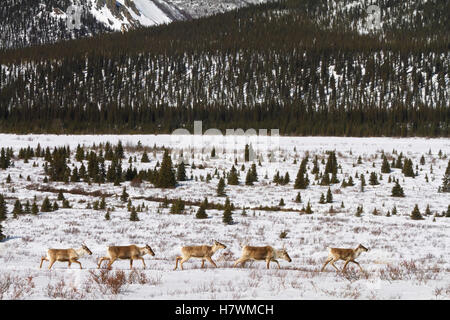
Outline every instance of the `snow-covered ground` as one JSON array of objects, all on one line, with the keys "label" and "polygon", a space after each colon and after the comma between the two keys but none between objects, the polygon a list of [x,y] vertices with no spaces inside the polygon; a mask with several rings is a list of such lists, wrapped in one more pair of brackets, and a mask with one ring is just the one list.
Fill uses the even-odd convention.
[{"label": "snow-covered ground", "polygon": [[[447,210],[450,200],[449,194],[438,193],[450,154],[450,139],[394,138],[286,137],[257,146],[256,153],[261,160],[261,167],[256,160],[259,181],[253,186],[245,186],[245,176],[251,164],[243,161],[244,139],[232,144],[229,138],[203,141],[215,146],[217,158],[211,159],[209,150],[202,151],[191,136],[178,144],[171,135],[100,135],[71,136],[51,135],[10,135],[0,134],[0,147],[12,147],[17,155],[20,148],[29,146],[35,149],[39,142],[42,148],[69,145],[72,152],[70,167],[81,164],[74,159],[77,144],[84,145],[87,151],[93,144],[122,141],[126,154],[122,168],[127,170],[129,155],[138,159],[133,164],[137,169],[154,167],[162,157],[162,151],[154,146],[172,148],[172,158],[176,164],[182,147],[188,164],[196,163],[197,169],[187,168],[187,176],[194,179],[180,183],[176,189],[162,190],[145,181],[135,188],[125,181],[121,185],[53,182],[44,184],[43,158],[33,158],[28,163],[14,158],[14,167],[0,171],[0,193],[7,198],[9,216],[3,224],[3,231],[9,238],[0,244],[0,289],[0,298],[48,299],[52,298],[83,299],[109,298],[132,299],[450,299],[450,218],[433,216]],[[179,198],[195,202],[207,197],[211,203],[223,203],[225,198],[216,196],[218,177],[213,175],[217,167],[220,176],[234,164],[235,156],[240,177],[240,186],[225,186],[226,194],[237,208],[233,213],[234,225],[222,224],[222,210],[207,210],[208,220],[194,219],[198,206],[187,206],[185,215],[170,215],[170,208],[161,208],[159,203],[144,198]],[[143,271],[141,261],[134,262],[135,271],[130,271],[128,261],[115,261],[112,271],[96,270],[96,260],[104,255],[108,245],[124,245],[133,243],[140,245],[149,244],[156,253],[155,257],[145,256],[147,269]],[[336,150],[339,180],[352,176],[356,186],[343,188],[340,183],[332,185],[333,204],[319,204],[320,194],[326,194],[328,187],[318,185],[311,173],[313,158],[318,155],[321,173],[329,150]],[[281,270],[274,263],[268,271],[264,262],[247,263],[245,268],[232,268],[233,262],[239,257],[243,244],[285,247],[292,259],[291,263],[280,259]],[[14,220],[11,213],[16,198],[23,203],[36,197],[39,207],[46,196],[55,201],[58,193],[37,191],[47,186],[67,190],[64,194],[73,208],[37,215],[24,215]],[[212,244],[214,238],[228,247],[212,256],[219,268],[215,269],[206,261],[206,269],[200,269],[200,260],[192,259],[184,264],[185,270],[172,271],[182,245]],[[348,273],[337,273],[330,264],[323,273],[320,269],[327,255],[326,247],[355,247],[360,243],[371,249],[357,258],[365,272],[361,273],[356,265],[350,264]],[[49,272],[47,262],[39,269],[40,259],[48,248],[78,248],[84,240],[93,254],[80,259],[84,269],[57,262]],[[382,150],[390,161],[394,151],[412,160],[418,176],[414,178],[404,177],[400,169],[394,169],[374,186],[369,185],[370,171],[380,174]],[[71,193],[74,189],[90,192],[98,191],[111,195],[106,198],[107,206],[112,208],[110,221],[104,219],[105,211],[86,209],[87,204],[101,199],[95,196]],[[293,186],[300,162],[309,153],[308,171],[311,184],[306,190],[295,190]],[[126,204],[119,199],[125,185],[135,207],[143,203],[149,209],[138,213],[140,222],[130,222]],[[393,183],[388,182],[389,175],[398,179],[405,192],[406,198],[394,198],[390,196]],[[419,221],[411,220],[409,216],[416,203],[423,215],[429,203],[432,214]],[[276,185],[271,181],[277,169],[282,176],[288,171],[291,182],[285,186]],[[143,151],[135,149],[138,141],[148,150],[150,163],[140,163]],[[365,175],[367,185],[361,193],[356,173]],[[314,212],[310,215],[298,212],[309,200]],[[282,197],[286,204],[282,210],[265,210],[258,207],[276,207]],[[385,217],[395,204],[399,213],[395,216]],[[361,217],[355,217],[356,209],[361,204],[365,210]],[[122,287],[113,285],[120,281],[122,269],[126,278]],[[209,183],[200,180],[208,173],[213,177]],[[297,192],[301,193],[302,203],[294,202]],[[279,238],[282,231],[287,231],[287,238]],[[242,206],[246,207],[247,216],[242,216]],[[5,183],[9,173],[13,183]],[[228,147],[223,153],[221,141]],[[374,207],[381,215],[372,215]],[[423,154],[426,164],[419,164]],[[268,152],[275,157],[269,162]],[[190,150],[195,142],[198,149]],[[362,164],[356,163],[360,155]],[[240,171],[243,163],[246,171]]]}]

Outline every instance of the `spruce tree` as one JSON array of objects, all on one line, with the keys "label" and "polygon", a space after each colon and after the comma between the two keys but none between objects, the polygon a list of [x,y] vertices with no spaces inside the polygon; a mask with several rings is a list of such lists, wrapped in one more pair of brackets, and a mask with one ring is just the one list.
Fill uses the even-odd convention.
[{"label": "spruce tree", "polygon": [[306,189],[309,183],[309,180],[306,172],[306,168],[307,158],[306,158],[302,160],[300,167],[297,173],[296,179],[294,185],[294,189]]},{"label": "spruce tree", "polygon": [[354,177],[350,176],[346,184],[348,186],[354,186],[354,183],[353,178]]},{"label": "spruce tree", "polygon": [[105,210],[106,208],[106,201],[105,196],[102,196],[99,206],[100,211],[101,210]]},{"label": "spruce tree", "polygon": [[6,220],[7,216],[7,209],[6,202],[3,195],[1,193],[0,196],[0,222],[4,220]]},{"label": "spruce tree", "polygon": [[66,199],[64,201],[63,199],[62,207],[65,208],[71,208],[69,201]]},{"label": "spruce tree", "polygon": [[278,206],[285,206],[285,203],[283,198],[281,198],[279,203]]},{"label": "spruce tree", "polygon": [[204,219],[208,218],[208,215],[206,213],[206,207],[204,203],[202,203],[199,208],[196,214],[196,218],[199,219]]},{"label": "spruce tree", "polygon": [[217,188],[217,196],[222,197],[226,195],[225,192],[225,183],[223,178],[220,178]]},{"label": "spruce tree", "polygon": [[3,227],[0,222],[0,242],[6,239],[6,237],[3,232]]},{"label": "spruce tree", "polygon": [[24,213],[23,210],[22,204],[21,204],[20,200],[16,200],[14,205],[13,212],[13,217],[16,218]]},{"label": "spruce tree", "polygon": [[180,198],[174,201],[171,207],[170,213],[173,214],[183,214],[185,209],[185,202]]},{"label": "spruce tree", "polygon": [[320,185],[325,186],[327,186],[331,184],[331,180],[330,179],[329,174],[325,174],[322,176],[322,180],[320,181]]},{"label": "spruce tree", "polygon": [[420,163],[421,165],[425,165],[425,159],[423,154],[420,159]]},{"label": "spruce tree", "polygon": [[449,193],[450,191],[450,161],[449,159],[448,163],[443,179],[443,183],[440,189],[442,191],[440,192]]},{"label": "spruce tree", "polygon": [[41,212],[50,212],[52,211],[52,207],[48,197],[46,197],[43,202],[41,208]]},{"label": "spruce tree", "polygon": [[405,159],[402,170],[402,172],[405,176],[406,177],[415,177],[414,169],[413,168],[413,164],[411,159]]},{"label": "spruce tree", "polygon": [[130,217],[130,221],[139,221],[138,215],[135,207],[133,206],[131,209]]},{"label": "spruce tree", "polygon": [[381,168],[381,172],[384,173],[390,173],[391,171],[391,169],[388,161],[386,156],[384,154],[383,157],[383,162]]},{"label": "spruce tree", "polygon": [[357,217],[361,217],[363,212],[363,206],[361,205],[362,206],[358,206],[357,209],[355,216]]},{"label": "spruce tree", "polygon": [[337,172],[337,166],[338,168],[337,162],[336,155],[334,151],[330,151],[329,154],[325,168],[324,174],[336,174]]},{"label": "spruce tree", "polygon": [[333,202],[333,198],[332,193],[330,188],[328,188],[326,199],[327,204],[328,203],[332,203]]},{"label": "spruce tree", "polygon": [[27,200],[24,206],[24,214],[31,214],[31,208],[29,200]]},{"label": "spruce tree", "polygon": [[295,200],[296,203],[301,203],[302,202],[301,197],[301,196],[300,192],[298,192],[296,197]]},{"label": "spruce tree", "polygon": [[412,218],[410,219],[417,220],[422,220],[423,218],[421,214],[417,204],[416,204],[410,216]]},{"label": "spruce tree", "polygon": [[391,196],[394,197],[405,197],[403,189],[400,185],[398,181],[397,180],[393,188],[392,189]]},{"label": "spruce tree", "polygon": [[147,152],[144,151],[143,156],[142,154],[141,162],[144,163],[149,163],[150,161],[149,157],[148,156]]},{"label": "spruce tree", "polygon": [[31,207],[31,214],[36,215],[39,213],[39,209],[35,201],[34,201]]},{"label": "spruce tree", "polygon": [[284,185],[289,184],[290,180],[290,177],[288,172],[287,171],[284,177],[283,183],[282,184]]},{"label": "spruce tree", "polygon": [[224,208],[223,216],[222,220],[224,224],[229,225],[233,224],[232,211],[232,206],[231,206],[229,198],[227,198],[225,203]]},{"label": "spruce tree", "polygon": [[181,161],[178,166],[177,169],[177,180],[180,181],[185,181],[186,179],[186,174],[185,165],[183,161]]},{"label": "spruce tree", "polygon": [[378,182],[377,174],[375,172],[371,172],[369,180],[369,184],[372,185],[379,185],[379,180]]},{"label": "spruce tree", "polygon": [[127,202],[129,196],[127,192],[126,191],[126,187],[123,187],[123,190],[120,198],[122,202]]},{"label": "spruce tree", "polygon": [[256,168],[256,164],[253,163],[250,170],[251,172],[251,177],[253,181],[254,182],[258,181],[258,176]]},{"label": "spruce tree", "polygon": [[314,161],[313,162],[313,168],[311,172],[312,174],[316,174],[319,173],[320,168],[319,170],[318,158],[316,154]]},{"label": "spruce tree", "polygon": [[233,165],[228,176],[228,184],[231,185],[238,185],[239,183],[239,179],[236,168],[235,169],[234,165]]},{"label": "spruce tree", "polygon": [[305,213],[308,214],[312,214],[313,212],[310,202],[311,201],[308,201],[307,206],[305,210]]},{"label": "spruce tree", "polygon": [[252,172],[251,169],[247,172],[245,183],[245,184],[249,186],[252,186],[254,181],[253,178]]},{"label": "spruce tree", "polygon": [[397,215],[397,209],[395,203],[394,206],[392,210],[392,215]]},{"label": "spruce tree", "polygon": [[105,215],[105,220],[108,220],[109,222],[110,218],[110,212],[108,208]]},{"label": "spruce tree", "polygon": [[321,193],[321,196],[319,202],[321,204],[325,204],[326,202],[325,197],[323,193]]},{"label": "spruce tree", "polygon": [[364,188],[366,184],[365,179],[365,177],[362,173],[360,176],[360,192],[364,192]]},{"label": "spruce tree", "polygon": [[155,185],[159,188],[174,188],[176,187],[176,183],[175,174],[172,167],[172,161],[169,153],[166,149],[163,156],[163,158],[160,169],[158,173],[157,185]]}]

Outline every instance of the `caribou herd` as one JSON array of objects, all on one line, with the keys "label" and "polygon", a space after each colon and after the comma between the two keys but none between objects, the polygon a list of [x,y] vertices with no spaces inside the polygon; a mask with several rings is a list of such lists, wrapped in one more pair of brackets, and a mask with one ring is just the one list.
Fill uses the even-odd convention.
[{"label": "caribou herd", "polygon": [[[268,270],[271,262],[275,262],[280,270],[279,258],[290,262],[292,261],[285,248],[279,249],[275,249],[271,246],[249,246],[247,245],[242,248],[242,253],[240,258],[236,260],[233,267],[235,267],[240,263],[242,268],[248,260],[265,261]],[[111,246],[107,248],[107,255],[99,259],[98,268],[100,268],[103,261],[109,261],[107,268],[110,269],[112,264],[118,259],[130,260],[130,269],[132,269],[134,260],[141,260],[145,270],[146,266],[143,256],[147,254],[154,256],[156,255],[149,245],[142,247],[135,245],[129,245],[127,246]],[[214,240],[212,246],[208,245],[194,246],[185,246],[181,248],[181,256],[176,257],[175,271],[178,267],[178,263],[180,260],[180,266],[183,271],[183,263],[187,261],[191,258],[197,258],[202,260],[201,268],[204,268],[205,259],[215,267],[217,267],[216,263],[212,260],[212,256],[216,251],[227,248],[224,244]],[[48,249],[47,256],[41,258],[40,269],[44,261],[49,261],[49,271],[55,262],[67,262],[69,269],[72,263],[77,263],[82,270],[82,266],[78,259],[85,255],[92,255],[91,250],[83,243],[80,249]],[[322,272],[328,263],[331,263],[334,268],[339,271],[334,262],[341,260],[346,261],[342,270],[344,272],[348,263],[352,262],[358,265],[361,271],[363,271],[362,267],[355,260],[361,253],[369,250],[360,243],[357,248],[353,249],[335,248],[328,248],[329,254],[321,270]]]}]

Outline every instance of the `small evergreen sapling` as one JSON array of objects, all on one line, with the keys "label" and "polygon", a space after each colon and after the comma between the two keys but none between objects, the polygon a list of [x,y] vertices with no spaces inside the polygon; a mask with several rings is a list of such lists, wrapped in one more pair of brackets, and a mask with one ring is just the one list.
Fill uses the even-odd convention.
[{"label": "small evergreen sapling", "polygon": [[325,204],[326,203],[324,194],[322,192],[321,195],[319,202],[321,204]]},{"label": "small evergreen sapling", "polygon": [[41,208],[41,212],[50,212],[52,211],[52,207],[48,197],[46,197],[43,201]]},{"label": "small evergreen sapling", "polygon": [[328,188],[326,199],[327,204],[328,203],[332,203],[333,202],[333,198],[332,193],[330,188]]},{"label": "small evergreen sapling", "polygon": [[138,215],[135,207],[133,206],[131,209],[130,217],[130,221],[139,221]]},{"label": "small evergreen sapling", "polygon": [[18,218],[18,216],[23,214],[23,208],[21,203],[20,200],[16,200],[14,205],[13,212],[13,216],[14,218]]},{"label": "small evergreen sapling", "polygon": [[423,220],[423,218],[421,214],[417,204],[416,204],[410,216],[412,220]]},{"label": "small evergreen sapling", "polygon": [[39,211],[39,209],[35,201],[34,201],[31,207],[31,214],[36,215],[38,215]]},{"label": "small evergreen sapling", "polygon": [[6,237],[3,232],[3,227],[0,222],[0,242],[6,239]]},{"label": "small evergreen sapling", "polygon": [[223,178],[220,178],[217,188],[217,196],[222,197],[226,195],[225,192],[225,183]]},{"label": "small evergreen sapling", "polygon": [[204,219],[208,218],[208,216],[206,212],[206,205],[203,203],[202,203],[199,208],[196,214],[196,218],[199,219]]},{"label": "small evergreen sapling", "polygon": [[5,200],[3,195],[1,193],[0,195],[0,222],[6,219],[7,217],[7,209]]},{"label": "small evergreen sapling", "polygon": [[391,194],[392,197],[405,197],[403,189],[400,185],[398,181],[398,179],[392,189]]},{"label": "small evergreen sapling", "polygon": [[308,201],[307,206],[304,211],[306,214],[311,214],[315,211],[313,211],[311,206],[310,201]]},{"label": "small evergreen sapling", "polygon": [[127,202],[129,196],[127,192],[126,191],[126,187],[123,187],[123,190],[120,198],[122,202]]},{"label": "small evergreen sapling", "polygon": [[232,206],[228,197],[227,198],[224,207],[223,217],[222,220],[224,224],[229,225],[233,224],[232,211]]}]

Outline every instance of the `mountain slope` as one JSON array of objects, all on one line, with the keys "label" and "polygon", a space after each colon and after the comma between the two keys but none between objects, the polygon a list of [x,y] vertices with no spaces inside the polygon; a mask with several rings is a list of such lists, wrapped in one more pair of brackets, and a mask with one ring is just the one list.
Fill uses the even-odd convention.
[{"label": "mountain slope", "polygon": [[[253,3],[264,2],[268,0],[216,0],[212,1],[186,0],[49,0],[36,2],[27,0],[3,0],[0,9],[0,49],[11,48],[19,48],[34,45],[53,43],[62,40],[74,39],[114,31],[124,31],[139,27],[143,27],[169,23],[175,21],[186,20],[234,9]],[[68,29],[66,11],[71,6],[76,6],[82,12],[81,27],[74,30]]]}]

